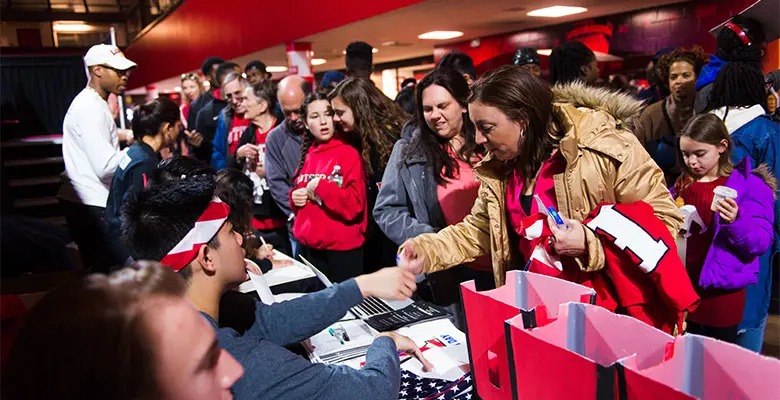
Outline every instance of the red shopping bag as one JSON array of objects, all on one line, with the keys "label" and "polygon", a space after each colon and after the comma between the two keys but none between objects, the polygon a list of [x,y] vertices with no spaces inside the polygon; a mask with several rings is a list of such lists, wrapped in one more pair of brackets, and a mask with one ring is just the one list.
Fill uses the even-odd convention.
[{"label": "red shopping bag", "polygon": [[627,360],[623,364],[623,375],[620,381],[621,399],[640,400],[644,399],[685,400],[697,398],[705,400],[738,399],[761,399],[780,398],[780,361],[759,355],[732,344],[697,335],[684,335],[669,344],[665,359],[657,365],[649,367],[637,365],[636,360]]},{"label": "red shopping bag", "polygon": [[470,363],[478,395],[485,400],[512,400],[509,364],[505,334],[504,321],[519,315],[527,326],[543,325],[556,316],[548,313],[556,313],[560,304],[574,301],[594,303],[596,294],[593,289],[555,278],[523,271],[509,271],[506,275],[506,285],[496,289],[480,292],[476,290],[474,281],[465,282],[461,284],[462,299],[466,318]]},{"label": "red shopping bag", "polygon": [[618,361],[630,359],[644,368],[663,362],[666,345],[673,340],[672,336],[629,316],[615,314],[601,307],[579,303],[568,303],[560,306],[556,320],[535,328],[527,326],[520,316],[506,322],[507,339],[511,354],[512,384],[516,399],[590,399],[608,400],[617,398]]}]

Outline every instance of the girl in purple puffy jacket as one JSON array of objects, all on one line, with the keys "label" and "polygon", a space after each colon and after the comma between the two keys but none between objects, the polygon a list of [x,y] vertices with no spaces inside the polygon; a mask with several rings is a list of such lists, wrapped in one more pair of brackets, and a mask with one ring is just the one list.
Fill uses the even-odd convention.
[{"label": "girl in purple puffy jacket", "polygon": [[678,150],[678,161],[684,171],[674,186],[673,191],[679,204],[693,205],[705,223],[705,229],[694,225],[687,243],[686,266],[692,282],[702,300],[698,308],[688,315],[688,332],[707,336],[734,343],[745,304],[745,288],[756,282],[759,269],[758,257],[770,249],[774,239],[774,195],[777,182],[764,164],[753,170],[747,158],[734,167],[730,160],[732,145],[726,125],[714,114],[701,114],[692,118],[681,132]]}]

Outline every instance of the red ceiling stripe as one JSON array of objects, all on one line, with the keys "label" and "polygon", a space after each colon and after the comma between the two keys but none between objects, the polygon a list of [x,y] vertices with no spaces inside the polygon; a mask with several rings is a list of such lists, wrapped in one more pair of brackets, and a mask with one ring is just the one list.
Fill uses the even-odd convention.
[{"label": "red ceiling stripe", "polygon": [[230,59],[295,40],[360,20],[421,2],[423,0],[384,0],[380,1],[348,0],[315,1],[299,0],[269,1],[223,0],[188,0],[126,50],[126,56],[139,64],[129,83],[131,88],[143,86],[199,67],[205,57],[214,56]]}]

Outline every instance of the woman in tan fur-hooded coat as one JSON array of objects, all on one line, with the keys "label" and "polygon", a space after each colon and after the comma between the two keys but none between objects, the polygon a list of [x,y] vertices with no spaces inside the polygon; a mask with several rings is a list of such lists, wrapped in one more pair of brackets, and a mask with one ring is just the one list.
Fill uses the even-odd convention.
[{"label": "woman in tan fur-hooded coat", "polygon": [[469,101],[469,114],[477,129],[477,142],[484,145],[490,154],[473,169],[481,183],[478,197],[470,215],[462,222],[432,234],[421,235],[404,243],[401,252],[401,265],[415,273],[435,272],[472,261],[483,254],[491,254],[495,283],[499,286],[504,284],[506,270],[523,268],[519,249],[513,215],[531,215],[533,194],[548,199],[547,205],[554,205],[570,228],[556,234],[555,251],[584,272],[602,270],[605,265],[605,255],[600,239],[580,222],[601,202],[630,203],[641,200],[651,205],[656,216],[666,225],[673,237],[678,234],[682,219],[665,184],[663,173],[631,132],[633,120],[639,116],[641,104],[627,95],[575,83],[550,88],[546,83],[515,66],[505,66],[487,74],[474,84]]}]

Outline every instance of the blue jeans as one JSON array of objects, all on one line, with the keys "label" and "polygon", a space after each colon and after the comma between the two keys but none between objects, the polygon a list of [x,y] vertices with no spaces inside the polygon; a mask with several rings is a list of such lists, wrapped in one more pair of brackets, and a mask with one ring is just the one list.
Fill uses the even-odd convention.
[{"label": "blue jeans", "polygon": [[300,242],[294,237],[292,228],[292,224],[288,224],[288,230],[289,238],[291,245],[292,252],[289,256],[297,260],[298,254],[299,256],[300,246]]},{"label": "blue jeans", "polygon": [[764,342],[764,338],[767,319],[765,316],[758,326],[754,328],[741,329],[738,333],[736,342],[739,346],[757,353],[761,352]]}]

